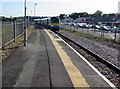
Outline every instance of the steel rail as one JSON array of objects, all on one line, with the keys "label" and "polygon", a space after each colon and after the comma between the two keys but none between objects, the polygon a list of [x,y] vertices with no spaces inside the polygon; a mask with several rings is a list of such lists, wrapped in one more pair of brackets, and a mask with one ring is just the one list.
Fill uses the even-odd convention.
[{"label": "steel rail", "polygon": [[73,43],[85,51],[89,54],[94,57],[99,61],[106,65],[111,69],[115,71],[115,72],[120,74],[120,68],[116,66],[115,65],[108,61],[104,58],[98,55],[92,51],[81,45],[77,42],[76,42],[69,38],[65,36],[64,35],[59,33],[60,32],[55,32],[55,33],[69,41]]}]

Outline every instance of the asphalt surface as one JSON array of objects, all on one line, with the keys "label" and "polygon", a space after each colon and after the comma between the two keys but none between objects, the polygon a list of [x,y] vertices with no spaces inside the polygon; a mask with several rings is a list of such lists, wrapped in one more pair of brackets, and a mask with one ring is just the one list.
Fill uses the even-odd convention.
[{"label": "asphalt surface", "polygon": [[[28,39],[28,45],[26,46],[22,46],[22,45],[13,52],[2,64],[2,86],[3,88],[8,87],[27,87],[32,88],[41,87],[48,88],[52,89],[56,87],[57,88],[61,87],[65,88],[66,87],[68,88],[73,87],[70,76],[68,74],[64,66],[60,56],[54,46],[52,42],[43,28],[37,27],[36,28]],[[105,89],[111,87],[94,71],[93,70],[93,69],[89,67],[87,63],[82,60],[79,56],[66,45],[61,41],[59,40],[57,41],[62,48],[67,54],[70,58],[73,63],[76,67],[81,73],[84,77],[90,86],[91,87],[104,87]],[[54,37],[58,39],[56,36],[51,33]]]},{"label": "asphalt surface", "polygon": [[39,87],[72,87],[72,84],[66,71],[55,49],[46,33],[42,30],[44,29],[39,28],[39,29],[34,30],[28,40],[28,44],[26,47],[22,46],[20,47],[11,54],[2,64],[2,87]]}]

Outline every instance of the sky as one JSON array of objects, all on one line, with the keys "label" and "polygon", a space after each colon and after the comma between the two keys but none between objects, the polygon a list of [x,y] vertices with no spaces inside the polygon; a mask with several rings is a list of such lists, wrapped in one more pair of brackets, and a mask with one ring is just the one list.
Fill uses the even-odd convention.
[{"label": "sky", "polygon": [[[87,13],[92,14],[94,13],[98,10],[102,11],[104,13],[108,13],[106,14],[113,13],[118,13],[118,4],[119,0],[27,0],[25,1],[27,1],[27,15],[34,16],[34,9],[36,8],[35,12],[35,16],[59,16],[61,14],[70,14],[76,12],[89,12]],[[25,0],[5,0],[0,0],[0,16],[6,16],[8,17],[13,16],[11,17],[18,16],[24,16],[24,2]],[[33,4],[37,3],[37,5],[36,6]]]}]

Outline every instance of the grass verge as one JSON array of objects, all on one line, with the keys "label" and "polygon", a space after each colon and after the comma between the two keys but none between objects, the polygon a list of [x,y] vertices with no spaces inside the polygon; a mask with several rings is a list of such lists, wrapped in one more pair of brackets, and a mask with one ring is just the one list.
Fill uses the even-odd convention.
[{"label": "grass verge", "polygon": [[[17,39],[16,40],[15,44],[14,42],[9,43],[11,44],[6,45],[2,51],[3,52],[0,52],[2,55],[2,59],[1,57],[2,61],[1,59],[0,62],[4,61],[10,54],[12,52],[17,48],[19,47],[19,44],[20,46],[23,42],[23,35]],[[27,34],[28,38],[34,29],[34,26],[32,24],[28,29]]]},{"label": "grass verge", "polygon": [[62,30],[71,32],[72,33],[76,34],[83,37],[91,39],[95,39],[108,42],[116,44],[120,44],[120,40],[115,40],[102,37],[91,34],[86,33],[82,32],[80,32],[73,30],[69,29],[61,28]]}]

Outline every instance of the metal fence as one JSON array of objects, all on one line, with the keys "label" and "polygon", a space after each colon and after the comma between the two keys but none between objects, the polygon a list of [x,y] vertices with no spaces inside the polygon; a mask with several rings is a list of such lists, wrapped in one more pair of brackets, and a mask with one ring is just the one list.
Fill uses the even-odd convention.
[{"label": "metal fence", "polygon": [[77,26],[63,25],[60,26],[63,28],[70,29],[82,32],[95,35],[98,36],[104,37],[107,38],[115,40],[120,40],[120,33],[116,33],[108,31],[96,29],[90,28],[81,28]]},{"label": "metal fence", "polygon": [[[13,41],[16,41],[14,40],[23,34],[24,25],[24,22],[22,21],[3,21],[2,24],[2,45],[0,45],[1,46],[3,46]],[[27,21],[27,27],[29,27],[30,23],[31,22]]]}]

